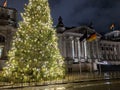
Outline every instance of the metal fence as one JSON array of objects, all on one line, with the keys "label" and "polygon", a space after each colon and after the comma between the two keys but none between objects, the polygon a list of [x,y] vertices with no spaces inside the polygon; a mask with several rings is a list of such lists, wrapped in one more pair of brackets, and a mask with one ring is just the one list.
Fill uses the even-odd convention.
[{"label": "metal fence", "polygon": [[113,71],[115,72],[100,72],[97,71],[93,72],[80,72],[82,73],[78,72],[66,72],[66,74],[65,78],[64,78],[60,80],[52,80],[46,81],[36,82],[22,83],[12,83],[4,82],[0,82],[0,88],[3,88],[1,89],[6,88],[14,88],[18,87],[16,88],[21,87],[25,87],[36,86],[51,85],[61,84],[72,83],[78,82],[79,83],[85,81],[104,80],[115,79],[119,79],[120,77],[120,71],[115,71],[117,72]]}]

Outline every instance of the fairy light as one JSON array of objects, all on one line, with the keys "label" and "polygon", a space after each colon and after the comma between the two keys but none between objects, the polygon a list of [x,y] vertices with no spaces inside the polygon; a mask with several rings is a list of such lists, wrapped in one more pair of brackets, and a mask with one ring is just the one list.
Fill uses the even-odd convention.
[{"label": "fairy light", "polygon": [[15,82],[20,76],[20,80],[24,80],[21,82],[26,82],[30,80],[28,79],[40,81],[41,80],[45,80],[53,78],[55,79],[60,78],[64,76],[64,61],[59,51],[57,44],[57,39],[55,30],[52,27],[52,23],[53,23],[51,19],[49,6],[48,4],[48,0],[29,0],[29,4],[25,6],[25,11],[22,15],[23,19],[23,22],[20,22],[19,25],[18,31],[17,31],[13,41],[12,48],[9,53],[9,58],[10,58],[6,64],[7,64],[3,71],[3,75],[11,80],[14,80],[11,82]]}]

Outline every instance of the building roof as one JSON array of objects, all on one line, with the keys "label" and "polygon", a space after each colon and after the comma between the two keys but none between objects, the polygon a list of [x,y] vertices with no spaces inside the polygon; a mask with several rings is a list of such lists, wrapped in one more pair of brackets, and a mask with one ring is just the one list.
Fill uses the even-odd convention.
[{"label": "building roof", "polygon": [[17,12],[18,11],[14,8],[6,7],[0,6],[0,8],[9,9],[13,10]]}]

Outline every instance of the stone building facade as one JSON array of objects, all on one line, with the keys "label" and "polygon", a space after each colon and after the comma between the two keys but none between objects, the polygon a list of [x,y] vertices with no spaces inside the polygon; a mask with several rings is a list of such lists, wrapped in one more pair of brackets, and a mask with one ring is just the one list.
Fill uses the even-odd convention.
[{"label": "stone building facade", "polygon": [[[69,28],[65,27],[62,21],[62,19],[60,16],[58,20],[57,31],[58,41],[58,45],[60,49],[60,51],[62,55],[65,59],[67,65],[66,66],[70,67],[74,70],[72,71],[76,71],[80,69],[80,71],[91,70],[97,70],[97,68],[95,64],[97,61],[101,61],[99,60],[100,58],[99,49],[98,44],[100,43],[98,43],[101,37],[102,36],[98,33],[92,28],[84,25],[79,27],[73,27]],[[87,36],[88,36],[95,32],[97,36],[96,35],[96,39],[90,42],[85,39],[81,41],[80,39],[84,36],[87,31]]]},{"label": "stone building facade", "polygon": [[101,39],[99,43],[100,47],[99,50],[100,48],[100,52],[101,58],[100,59],[101,61],[105,61],[107,63],[114,64],[118,65],[116,64],[120,64],[120,30],[116,30],[112,31],[108,33],[105,34],[102,40]]},{"label": "stone building facade", "polygon": [[[78,71],[82,72],[83,71],[91,71],[98,70],[98,69],[97,65],[100,64],[116,64],[114,65],[120,64],[120,31],[118,30],[113,31],[109,33],[105,34],[104,39],[103,36],[96,32],[94,28],[92,26],[88,26],[84,25],[77,27],[65,27],[62,21],[62,19],[63,18],[59,17],[58,22],[56,29],[57,34],[58,38],[58,46],[60,50],[61,55],[64,57],[67,69],[67,70]],[[14,35],[17,30],[17,10],[13,9],[14,8],[0,7],[0,70],[3,66],[6,59],[7,60],[8,51],[10,50],[12,41]],[[87,37],[89,37],[92,33],[96,33],[96,39],[90,42],[86,40],[86,38],[85,37],[82,41],[81,39],[85,34],[87,31]]]},{"label": "stone building facade", "polygon": [[[118,30],[113,31],[109,33],[105,34],[105,36],[103,36],[98,33],[91,27],[84,25],[85,26],[75,27],[70,27],[72,28],[65,27],[62,21],[62,18],[60,17],[59,16],[58,23],[56,30],[57,28],[58,43],[60,50],[61,53],[64,58],[65,58],[66,62],[66,66],[71,67],[73,71],[79,70],[82,71],[91,71],[98,70],[98,66],[99,64],[103,65],[106,64],[112,64],[117,65],[115,64],[120,64],[120,39],[119,41],[120,35],[120,31]],[[84,35],[87,30],[87,36],[91,35],[90,34],[95,32],[97,36],[96,35],[96,39],[90,42],[85,39],[85,40],[80,41],[80,40]]]},{"label": "stone building facade", "polygon": [[8,51],[10,50],[11,46],[11,44],[13,36],[17,29],[17,10],[13,8],[2,7],[1,5],[0,10],[0,70],[1,68],[2,67],[4,62],[6,61],[4,60],[7,60]]}]

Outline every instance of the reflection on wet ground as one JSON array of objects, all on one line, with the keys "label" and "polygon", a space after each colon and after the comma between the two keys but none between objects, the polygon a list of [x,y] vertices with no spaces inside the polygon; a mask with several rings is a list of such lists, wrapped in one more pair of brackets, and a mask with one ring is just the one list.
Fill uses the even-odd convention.
[{"label": "reflection on wet ground", "polygon": [[74,83],[65,84],[55,85],[42,86],[38,87],[40,86],[36,87],[30,87],[18,88],[12,89],[14,88],[10,89],[3,89],[6,90],[120,90],[120,80],[106,80],[104,81],[98,81],[88,82]]},{"label": "reflection on wet ground", "polygon": [[[0,85],[0,90],[120,90],[120,72],[98,72],[86,73],[88,72],[77,73],[73,72],[75,73],[71,73],[67,75],[66,76],[64,79],[60,80],[56,81],[58,80],[52,81],[45,81],[38,83],[40,82],[36,83],[38,82],[22,83],[14,84],[8,83],[4,82],[6,83],[1,82]],[[59,85],[56,85],[56,82],[58,84],[59,82]],[[62,83],[68,83],[66,84],[60,84]],[[34,86],[37,85],[39,86]],[[9,88],[11,89],[6,89]],[[53,85],[54,83],[55,85]],[[19,87],[21,88],[18,88]]]}]

